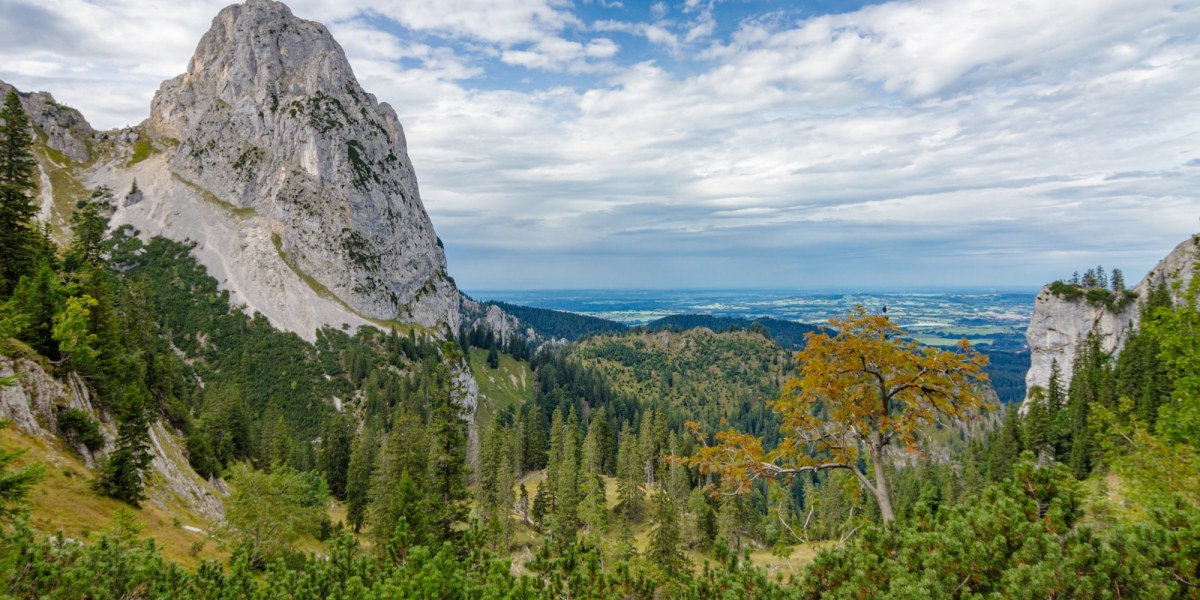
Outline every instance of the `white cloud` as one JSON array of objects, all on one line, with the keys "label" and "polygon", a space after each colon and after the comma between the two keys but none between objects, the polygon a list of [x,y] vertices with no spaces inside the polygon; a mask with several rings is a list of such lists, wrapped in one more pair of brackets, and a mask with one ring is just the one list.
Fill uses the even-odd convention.
[{"label": "white cloud", "polygon": [[[990,0],[917,0],[876,5],[851,13],[788,21],[775,14],[747,20],[719,39],[710,4],[695,2],[667,22],[665,4],[651,23],[600,21],[583,27],[566,4],[461,0],[374,5],[310,0],[292,6],[301,17],[324,19],[344,46],[363,85],[400,112],[427,206],[452,258],[452,273],[469,288],[535,281],[523,261],[534,257],[565,286],[630,285],[656,277],[668,285],[798,285],[841,281],[857,268],[880,282],[1034,283],[1115,254],[1132,274],[1196,228],[1200,169],[1184,167],[1200,159],[1200,7],[1169,2],[1121,0],[998,3]],[[55,0],[43,10],[65,16],[47,29],[42,43],[0,23],[0,79],[50,90],[103,125],[144,117],[157,81],[180,72],[217,6],[197,3],[175,12],[152,10],[145,0],[103,4]],[[588,271],[561,265],[586,254],[598,273],[619,273],[630,255],[658,257],[638,263],[657,272],[626,281],[589,281]],[[494,78],[496,62],[574,77],[525,85]],[[624,34],[639,36],[668,55],[623,66]],[[41,6],[0,4],[0,18],[31,18]],[[717,255],[729,272],[698,266]],[[385,17],[418,35],[394,31],[379,19]],[[835,270],[818,265],[844,259]],[[94,68],[72,73],[84,60]]]},{"label": "white cloud", "polygon": [[605,59],[612,58],[620,49],[612,40],[605,38],[598,38],[591,41],[586,45],[556,37],[551,37],[542,40],[527,48],[521,49],[506,49],[501,54],[501,60],[508,64],[547,71],[579,73],[612,71],[612,66]]}]

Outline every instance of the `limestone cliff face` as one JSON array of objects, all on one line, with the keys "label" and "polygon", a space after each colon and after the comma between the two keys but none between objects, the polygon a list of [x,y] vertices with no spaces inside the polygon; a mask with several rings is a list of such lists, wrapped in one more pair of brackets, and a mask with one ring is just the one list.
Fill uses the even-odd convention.
[{"label": "limestone cliff face", "polygon": [[1179,245],[1153,268],[1132,290],[1137,295],[1138,301],[1130,303],[1118,311],[1090,303],[1085,298],[1069,299],[1051,293],[1049,284],[1042,288],[1035,300],[1034,312],[1026,335],[1031,353],[1031,365],[1026,378],[1027,390],[1038,386],[1044,388],[1048,385],[1052,363],[1056,360],[1061,370],[1064,385],[1069,384],[1076,348],[1094,329],[1100,335],[1104,351],[1115,355],[1119,354],[1132,328],[1136,327],[1140,312],[1140,301],[1146,298],[1149,291],[1164,282],[1169,286],[1176,282],[1181,284],[1174,293],[1176,298],[1191,280],[1193,267],[1200,249],[1200,238],[1193,237]]},{"label": "limestone cliff face", "polygon": [[[76,163],[86,163],[93,157],[90,146],[94,132],[91,126],[78,110],[57,103],[51,94],[44,92],[21,93],[21,104],[35,130],[44,136],[46,146],[58,152]],[[0,80],[0,100],[15,88]]]},{"label": "limestone cliff face", "polygon": [[[403,132],[393,109],[359,87],[342,50],[323,25],[295,17],[285,5],[271,0],[251,0],[222,10],[200,42],[186,73],[162,84],[153,101],[149,123],[152,134],[178,142],[165,159],[173,177],[211,194],[245,222],[245,237],[268,240],[293,268],[363,317],[415,322],[428,327],[458,325],[460,299],[447,273],[443,250],[422,204]],[[270,317],[270,307],[255,306]]]}]

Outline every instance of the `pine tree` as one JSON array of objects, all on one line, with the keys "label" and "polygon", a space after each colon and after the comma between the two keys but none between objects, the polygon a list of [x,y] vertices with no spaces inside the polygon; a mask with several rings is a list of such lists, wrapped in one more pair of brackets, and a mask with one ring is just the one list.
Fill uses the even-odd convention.
[{"label": "pine tree", "polygon": [[1135,413],[1152,433],[1155,429],[1160,407],[1169,401],[1173,384],[1173,380],[1160,356],[1162,349],[1158,337],[1151,332],[1158,324],[1156,316],[1160,310],[1167,311],[1171,306],[1170,294],[1164,283],[1151,290],[1141,307],[1139,325],[1128,336],[1117,361],[1116,376],[1119,396],[1133,400]]},{"label": "pine tree", "polygon": [[[678,505],[686,502],[692,485],[691,478],[688,468],[681,460],[672,460],[667,467],[667,488],[673,499]],[[682,453],[682,443],[677,433],[671,432],[669,444],[671,457],[680,457]]]},{"label": "pine tree", "polygon": [[73,237],[64,258],[64,268],[69,272],[75,272],[87,265],[99,265],[103,263],[102,252],[110,217],[114,208],[111,190],[102,186],[92,192],[90,199],[78,201],[72,215],[72,230]]},{"label": "pine tree", "polygon": [[29,120],[21,105],[19,97],[15,90],[10,90],[5,98],[3,107],[0,111],[0,141],[0,256],[5,257],[0,263],[0,297],[7,296],[22,275],[33,271],[35,235],[30,223],[37,211],[33,201],[35,161],[31,152],[32,139]]},{"label": "pine tree", "polygon": [[372,429],[366,428],[361,435],[354,438],[349,464],[347,470],[347,478],[345,491],[347,507],[347,520],[355,533],[359,532],[366,519],[366,513],[369,502],[372,476],[374,471],[376,456],[376,438]]},{"label": "pine tree", "polygon": [[581,498],[578,510],[579,519],[590,533],[602,533],[607,527],[607,505],[604,480],[601,473],[602,465],[602,447],[600,437],[601,431],[597,424],[596,417],[603,418],[603,414],[599,410],[594,415],[584,441],[579,478],[579,491]]},{"label": "pine tree", "polygon": [[62,282],[49,262],[42,261],[32,275],[22,277],[13,292],[10,302],[11,309],[22,325],[18,333],[18,338],[27,343],[41,354],[53,360],[59,360],[58,346],[52,335],[54,317],[64,309],[67,295],[64,291]]},{"label": "pine tree", "polygon": [[566,428],[563,415],[561,410],[556,409],[552,415],[548,432],[549,446],[546,453],[546,462],[545,479],[539,488],[538,495],[540,499],[540,510],[548,515],[556,515],[559,492],[558,487],[561,480],[560,473],[563,461],[563,449],[565,444]]},{"label": "pine tree", "polygon": [[150,449],[150,438],[149,427],[153,421],[152,410],[147,398],[137,393],[135,388],[123,399],[118,411],[118,430],[115,448],[101,466],[99,476],[94,484],[95,490],[102,494],[125,502],[136,507],[144,500],[144,476],[151,467],[153,455]]},{"label": "pine tree", "polygon": [[1053,446],[1051,442],[1051,415],[1044,389],[1036,387],[1029,394],[1028,408],[1024,418],[1023,439],[1025,448],[1040,455],[1053,453]]},{"label": "pine tree", "polygon": [[403,520],[407,536],[416,543],[423,543],[429,536],[430,504],[438,500],[430,497],[431,487],[428,480],[429,445],[418,441],[428,439],[425,428],[419,417],[400,411],[395,419],[384,449],[380,456],[371,487],[369,518],[372,536],[381,547],[387,543]]},{"label": "pine tree", "polygon": [[1088,425],[1088,416],[1094,403],[1111,409],[1115,404],[1115,387],[1112,380],[1111,357],[1102,350],[1100,336],[1093,332],[1082,342],[1077,350],[1073,366],[1073,373],[1068,392],[1067,420],[1069,429],[1070,451],[1066,456],[1069,465],[1077,478],[1082,479],[1089,475],[1095,462],[1094,454],[1096,450],[1093,440],[1093,434]]},{"label": "pine tree", "polygon": [[497,417],[489,429],[481,434],[479,466],[479,474],[477,478],[477,518],[493,549],[498,552],[506,551],[511,541],[512,533],[511,513],[513,506],[513,487],[515,483],[511,431],[502,425]]},{"label": "pine tree", "polygon": [[716,515],[713,510],[707,495],[701,488],[693,488],[688,496],[687,505],[688,523],[687,542],[692,548],[703,551],[710,547],[717,533]]},{"label": "pine tree", "polygon": [[647,486],[653,486],[657,484],[658,459],[662,450],[656,435],[656,422],[659,414],[651,407],[644,413],[639,431],[639,451],[643,461],[644,481]]},{"label": "pine tree", "polygon": [[556,537],[564,543],[572,541],[578,526],[578,506],[580,497],[579,482],[580,469],[579,460],[579,429],[577,417],[572,413],[563,432],[561,458],[557,470],[555,519],[554,521]]},{"label": "pine tree", "polygon": [[1114,268],[1111,273],[1111,282],[1112,290],[1117,293],[1123,293],[1126,289],[1126,285],[1122,269]]},{"label": "pine tree", "polygon": [[724,496],[721,500],[717,518],[717,535],[718,543],[723,545],[735,556],[740,556],[745,529],[744,524],[745,517],[744,496]]},{"label": "pine tree", "polygon": [[[35,464],[16,469],[12,469],[12,463],[25,454],[27,449],[0,450],[0,522],[9,521],[27,511],[27,497],[33,486],[44,477],[44,467],[40,464]],[[0,420],[0,429],[8,427],[10,422],[6,420]],[[5,387],[9,383],[0,378],[0,387]]]},{"label": "pine tree", "polygon": [[995,438],[991,445],[991,449],[989,473],[995,480],[1005,480],[1011,475],[1012,467],[1017,461],[1023,449],[1023,438],[1020,418],[1017,410],[1011,409],[1005,412],[1000,428],[994,434]]},{"label": "pine tree", "polygon": [[324,475],[333,496],[339,499],[346,499],[346,490],[349,465],[352,451],[353,425],[348,416],[339,414],[324,422],[322,429],[320,453],[318,459],[318,467]]},{"label": "pine tree", "polygon": [[443,385],[436,391],[430,411],[429,424],[430,455],[428,460],[432,497],[430,511],[435,533],[440,540],[453,538],[455,524],[463,522],[467,515],[466,500],[470,497],[466,485],[467,469],[466,460],[467,424],[462,417],[464,391],[460,382],[445,365],[463,366],[463,357],[453,342],[447,342],[443,348],[443,366],[439,368]]},{"label": "pine tree", "polygon": [[648,555],[651,562],[664,571],[667,575],[672,577],[681,573],[686,568],[686,559],[681,549],[681,535],[678,522],[678,516],[674,502],[667,492],[660,491],[655,497],[655,512],[654,519],[657,526],[651,534]]},{"label": "pine tree", "polygon": [[644,463],[641,456],[639,441],[630,423],[626,421],[622,428],[619,442],[617,467],[618,475],[618,494],[620,511],[626,524],[639,521],[642,515],[642,492],[641,487],[645,480]]}]

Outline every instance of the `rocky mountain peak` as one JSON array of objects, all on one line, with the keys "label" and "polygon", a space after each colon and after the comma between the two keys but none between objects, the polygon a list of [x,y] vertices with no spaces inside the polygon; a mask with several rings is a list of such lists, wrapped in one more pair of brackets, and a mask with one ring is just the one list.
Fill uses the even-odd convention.
[{"label": "rocky mountain peak", "polygon": [[251,0],[222,9],[200,42],[185,74],[163,83],[153,100],[149,124],[154,135],[179,142],[168,159],[173,176],[210,194],[244,218],[246,227],[269,231],[271,242],[288,266],[363,317],[416,322],[426,326],[459,324],[459,295],[446,273],[445,256],[421,200],[401,126],[394,110],[360,88],[343,50],[322,24],[297,18],[284,4],[270,0]]}]

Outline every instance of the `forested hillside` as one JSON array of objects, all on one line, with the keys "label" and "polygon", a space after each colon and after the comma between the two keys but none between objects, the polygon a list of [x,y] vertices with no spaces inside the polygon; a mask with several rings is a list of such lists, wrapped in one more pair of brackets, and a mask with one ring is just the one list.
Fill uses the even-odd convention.
[{"label": "forested hillside", "polygon": [[623,331],[627,328],[620,323],[602,318],[568,312],[526,306],[494,301],[488,303],[499,307],[548,338],[558,338],[572,341],[591,334]]},{"label": "forested hillside", "polygon": [[818,331],[819,327],[807,324],[767,317],[756,319],[721,317],[709,315],[689,314],[685,315],[672,315],[649,322],[645,328],[656,331],[665,329],[683,331],[703,327],[716,331],[727,331],[733,329],[741,329],[761,331],[785,349],[796,351],[803,347],[806,334]]}]

